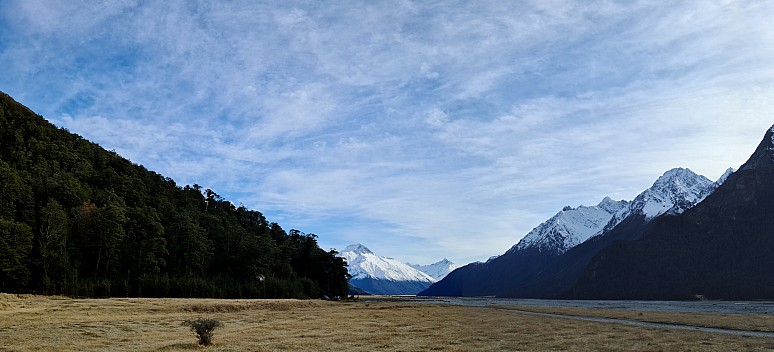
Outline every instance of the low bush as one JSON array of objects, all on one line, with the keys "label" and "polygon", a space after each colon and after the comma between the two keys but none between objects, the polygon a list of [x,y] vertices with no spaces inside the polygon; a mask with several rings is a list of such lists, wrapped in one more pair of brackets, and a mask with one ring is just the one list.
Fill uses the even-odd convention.
[{"label": "low bush", "polygon": [[220,321],[213,319],[209,319],[199,318],[195,320],[188,320],[184,321],[182,325],[190,327],[191,330],[196,333],[199,340],[199,344],[204,346],[208,346],[212,344],[213,332],[216,328],[223,327],[223,325]]}]

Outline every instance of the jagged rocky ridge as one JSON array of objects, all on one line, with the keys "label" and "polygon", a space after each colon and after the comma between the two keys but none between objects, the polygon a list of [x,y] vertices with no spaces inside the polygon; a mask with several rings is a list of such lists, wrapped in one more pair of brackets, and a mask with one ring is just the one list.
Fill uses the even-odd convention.
[{"label": "jagged rocky ridge", "polygon": [[600,233],[605,226],[611,222],[613,216],[628,208],[629,202],[625,201],[615,201],[606,196],[597,206],[582,206],[574,208],[568,206],[548,220],[531,231],[519,242],[506,253],[516,253],[530,249],[534,249],[541,252],[559,255],[585,241],[592,236]]}]

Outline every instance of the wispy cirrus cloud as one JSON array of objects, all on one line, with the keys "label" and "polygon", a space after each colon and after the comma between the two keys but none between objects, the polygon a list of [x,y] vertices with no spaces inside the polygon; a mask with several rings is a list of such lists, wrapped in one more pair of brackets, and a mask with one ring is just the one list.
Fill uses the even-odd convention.
[{"label": "wispy cirrus cloud", "polygon": [[361,241],[378,252],[414,262],[426,262],[446,256],[460,263],[499,254],[563,206],[595,203],[605,196],[632,198],[668,169],[683,165],[714,179],[727,167],[741,164],[770,125],[774,101],[774,33],[769,26],[773,4],[730,1],[671,3],[600,1],[441,2],[371,2],[285,3],[176,1],[158,3],[25,0],[0,3],[0,88],[51,120],[182,183],[197,183],[264,213],[284,225],[319,234],[322,245],[341,248],[350,242]]}]

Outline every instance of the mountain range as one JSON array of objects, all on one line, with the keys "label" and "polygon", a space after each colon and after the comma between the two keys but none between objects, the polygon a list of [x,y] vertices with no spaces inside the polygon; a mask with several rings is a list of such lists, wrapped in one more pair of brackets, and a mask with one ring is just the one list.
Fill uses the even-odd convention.
[{"label": "mountain range", "polygon": [[349,281],[351,285],[372,294],[387,295],[414,295],[426,289],[432,284],[441,279],[456,267],[448,258],[429,265],[413,265],[391,258],[377,255],[362,244],[353,244],[345,248],[340,254],[347,262],[349,273],[352,277]]},{"label": "mountain range", "polygon": [[550,219],[536,227],[519,242],[502,255],[489,260],[485,263],[473,263],[458,269],[420,294],[446,296],[493,296],[539,298],[555,298],[561,296],[575,284],[592,258],[603,248],[618,240],[633,240],[641,238],[653,220],[662,216],[677,216],[699,203],[721,185],[732,170],[727,171],[718,181],[714,182],[687,169],[677,168],[668,171],[632,201],[615,201],[607,197],[595,206],[566,207]]},{"label": "mountain range", "polygon": [[766,132],[762,141],[750,158],[706,199],[678,216],[663,217],[656,219],[640,240],[616,242],[602,249],[592,259],[573,288],[564,294],[569,298],[640,299],[691,299],[697,297],[716,299],[774,299],[774,215],[774,126]]}]

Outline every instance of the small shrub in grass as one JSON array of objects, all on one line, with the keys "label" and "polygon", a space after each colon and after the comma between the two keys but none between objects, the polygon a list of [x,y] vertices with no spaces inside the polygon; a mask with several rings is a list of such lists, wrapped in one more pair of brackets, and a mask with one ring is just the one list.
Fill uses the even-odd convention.
[{"label": "small shrub in grass", "polygon": [[184,321],[182,325],[190,327],[191,330],[195,332],[199,340],[200,345],[208,346],[212,344],[213,331],[217,328],[224,326],[220,321],[213,319],[209,319],[199,318],[195,320],[188,320]]}]

